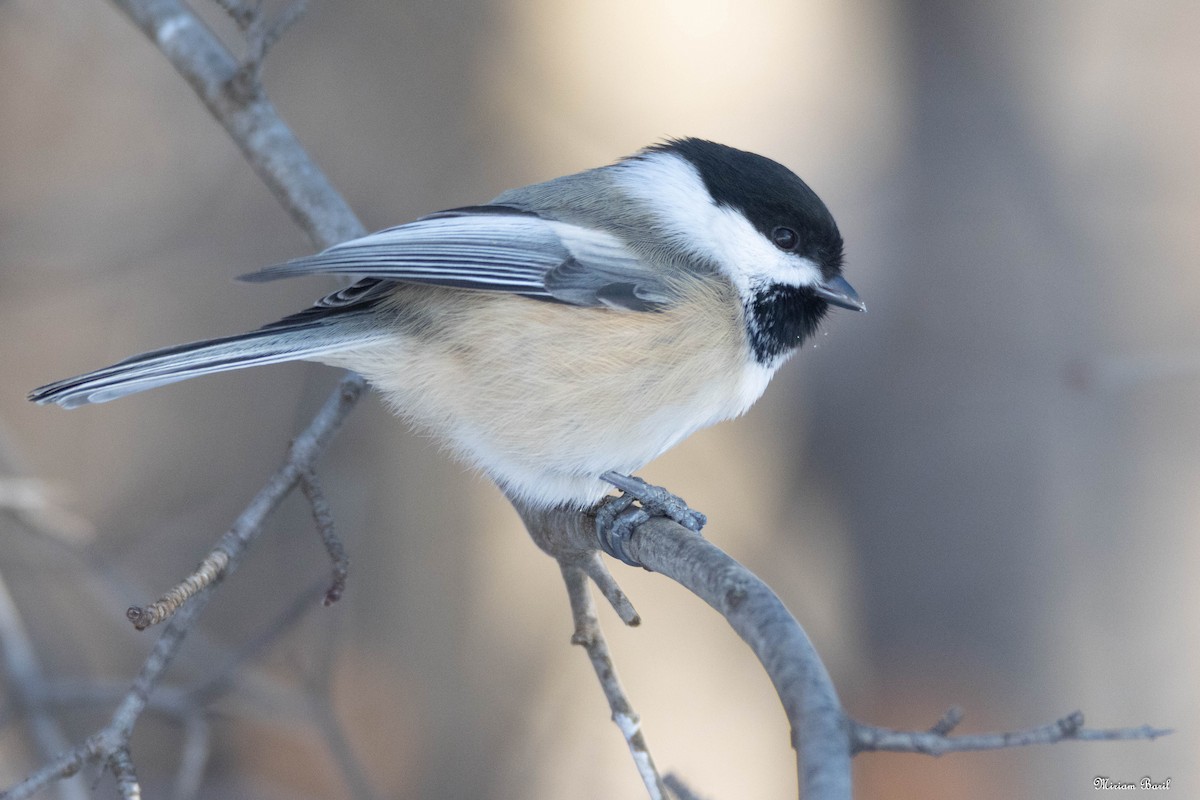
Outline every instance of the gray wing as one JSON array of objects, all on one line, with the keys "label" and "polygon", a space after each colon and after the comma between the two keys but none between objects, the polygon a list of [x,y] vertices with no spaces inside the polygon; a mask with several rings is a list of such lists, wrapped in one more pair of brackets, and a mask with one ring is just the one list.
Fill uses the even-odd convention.
[{"label": "gray wing", "polygon": [[311,274],[344,274],[382,281],[428,284],[458,288],[508,293],[581,306],[601,306],[640,311],[657,310],[675,298],[660,272],[646,265],[616,236],[595,228],[544,218],[534,213],[503,205],[485,205],[442,212],[331,247],[323,252],[247,275],[241,279],[258,282]]}]

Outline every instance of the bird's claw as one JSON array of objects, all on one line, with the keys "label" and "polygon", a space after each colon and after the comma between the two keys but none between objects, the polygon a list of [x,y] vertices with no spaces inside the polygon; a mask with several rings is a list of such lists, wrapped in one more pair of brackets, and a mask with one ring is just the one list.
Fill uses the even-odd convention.
[{"label": "bird's claw", "polygon": [[610,555],[632,566],[642,566],[630,556],[627,547],[633,532],[638,526],[655,516],[667,517],[691,531],[699,532],[708,521],[705,515],[690,508],[682,499],[663,488],[650,484],[639,478],[609,471],[600,477],[621,491],[621,495],[603,498],[596,512],[596,533],[602,549]]},{"label": "bird's claw", "polygon": [[610,471],[603,474],[601,478],[621,491],[624,496],[636,499],[651,516],[664,516],[676,522],[689,530],[699,532],[708,520],[703,513],[691,509],[684,500],[664,488],[650,484],[638,477],[624,475]]}]

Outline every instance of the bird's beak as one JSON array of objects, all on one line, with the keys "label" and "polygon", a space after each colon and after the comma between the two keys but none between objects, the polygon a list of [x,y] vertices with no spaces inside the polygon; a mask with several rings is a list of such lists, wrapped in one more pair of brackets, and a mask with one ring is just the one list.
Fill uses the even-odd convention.
[{"label": "bird's beak", "polygon": [[852,310],[866,312],[866,307],[853,288],[842,276],[837,277],[818,283],[812,290],[816,296],[833,305]]}]

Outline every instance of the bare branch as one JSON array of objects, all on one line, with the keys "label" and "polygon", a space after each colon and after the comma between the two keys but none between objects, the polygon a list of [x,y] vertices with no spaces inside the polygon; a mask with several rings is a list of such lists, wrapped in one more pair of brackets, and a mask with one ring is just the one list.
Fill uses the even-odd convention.
[{"label": "bare branch", "polygon": [[665,775],[664,782],[675,800],[701,800],[680,777],[673,773]]},{"label": "bare branch", "polygon": [[308,155],[255,81],[238,81],[241,65],[212,33],[180,0],[114,0],[115,4],[133,20],[170,60],[242,151],[248,162],[302,229],[307,232],[315,245],[322,248],[364,234],[366,230]]},{"label": "bare branch", "polygon": [[510,496],[510,501],[521,516],[532,539],[537,546],[564,567],[573,566],[583,570],[595,583],[625,625],[634,626],[640,625],[640,617],[630,601],[613,577],[597,551],[595,542],[578,542],[584,546],[576,547],[574,543],[565,541],[561,533],[550,526],[551,520],[543,516],[540,511],[529,508]]},{"label": "bare branch", "polygon": [[1152,740],[1173,731],[1145,726],[1134,728],[1108,729],[1085,729],[1083,712],[1076,711],[1052,723],[1020,731],[950,736],[943,732],[940,725],[929,731],[902,731],[851,722],[851,745],[854,753],[876,751],[919,753],[936,756],[954,752],[990,750],[1071,741],[1124,740]]},{"label": "bare branch", "polygon": [[587,586],[587,576],[580,567],[568,564],[559,564],[567,587],[575,628],[571,641],[585,649],[610,707],[613,721],[621,731],[651,800],[663,800],[668,797],[667,790],[656,768],[641,729],[641,723],[620,683]]},{"label": "bare branch", "polygon": [[[19,710],[27,714],[33,739],[40,754],[48,759],[68,748],[70,744],[58,723],[46,710],[43,703],[44,687],[42,668],[14,601],[3,578],[0,574],[0,645],[10,697]],[[89,795],[81,780],[75,779],[60,784],[60,796],[67,800],[85,800]]]},{"label": "bare branch", "polygon": [[172,797],[176,800],[191,800],[199,796],[205,772],[211,752],[211,727],[203,711],[197,711],[186,718],[184,725],[184,738],[179,766],[176,776]]},{"label": "bare branch", "polygon": [[[792,745],[796,749],[799,786],[806,800],[848,800],[851,795],[850,751],[848,744],[848,723],[828,673],[803,629],[770,588],[756,576],[703,537],[665,518],[655,517],[636,528],[628,544],[628,553],[649,570],[660,572],[684,586],[717,610],[752,649],[776,688],[792,728]],[[518,510],[543,550],[571,554],[598,548],[592,515],[565,509],[538,510],[517,503]]]},{"label": "bare branch", "polygon": [[324,597],[324,603],[327,607],[338,601],[344,592],[349,568],[349,559],[344,546],[335,531],[333,515],[329,503],[325,497],[315,470],[309,469],[301,473],[300,484],[301,490],[310,504],[316,526],[333,565],[333,575],[331,583]]},{"label": "bare branch", "polygon": [[113,772],[116,777],[118,789],[123,800],[141,800],[141,791],[135,768],[129,753],[128,747],[121,747],[109,759],[109,763]]},{"label": "bare branch", "polygon": [[[135,723],[147,706],[150,694],[157,685],[191,627],[208,602],[212,592],[202,591],[180,607],[160,636],[107,726],[83,745],[61,756],[49,765],[3,795],[4,800],[17,800],[28,797],[54,779],[72,774],[86,763],[110,763],[115,754],[126,749]],[[236,568],[244,551],[260,532],[266,519],[298,482],[301,471],[308,468],[326,447],[361,395],[363,384],[356,376],[349,376],[326,402],[307,429],[293,441],[287,460],[258,493],[218,544],[218,548],[230,555],[225,574],[231,574]]]},{"label": "bare branch", "polygon": [[949,735],[961,722],[964,717],[964,713],[961,707],[957,706],[951,706],[943,715],[930,729],[929,732],[936,735],[945,736]]},{"label": "bare branch", "polygon": [[233,681],[235,673],[263,652],[310,611],[317,607],[317,599],[325,593],[323,585],[315,585],[297,595],[293,602],[265,626],[261,632],[232,653],[223,665],[207,680],[188,693],[201,706],[227,691]]},{"label": "bare branch", "polygon": [[127,619],[140,631],[166,620],[186,601],[217,581],[223,576],[229,562],[229,554],[218,548],[210,552],[196,569],[156,601],[145,608],[138,606],[130,606],[126,612]]}]

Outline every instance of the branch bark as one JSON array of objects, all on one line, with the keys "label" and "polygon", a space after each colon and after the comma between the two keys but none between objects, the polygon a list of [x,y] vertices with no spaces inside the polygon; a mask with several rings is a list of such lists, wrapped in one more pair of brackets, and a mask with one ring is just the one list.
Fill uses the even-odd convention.
[{"label": "branch bark", "polygon": [[[665,518],[654,518],[635,529],[627,548],[631,556],[649,569],[669,577],[697,595],[721,614],[755,653],[779,695],[792,730],[792,742],[797,754],[797,773],[802,796],[811,800],[848,800],[851,796],[849,721],[844,714],[831,679],[807,635],[772,590],[755,575],[703,537]],[[597,549],[593,515],[562,509],[543,510],[517,505],[519,513],[543,548],[563,555]]]},{"label": "branch bark", "polygon": [[116,6],[128,16],[166,56],[243,153],[247,161],[297,223],[320,249],[366,234],[364,227],[313,161],[266,96],[260,84],[191,10],[178,0],[113,0]]},{"label": "branch bark", "polygon": [[1173,733],[1168,729],[1158,729],[1147,725],[1134,728],[1110,729],[1085,729],[1083,712],[1075,711],[1052,723],[1020,731],[1002,732],[951,736],[944,727],[936,726],[928,731],[903,731],[867,725],[856,722],[851,723],[851,740],[854,753],[878,751],[917,753],[934,756],[955,752],[991,750],[1040,744],[1052,744],[1064,741],[1150,740]]},{"label": "branch bark", "polygon": [[[662,517],[654,518],[635,529],[626,548],[630,556],[650,570],[662,573],[694,593],[721,614],[758,657],[778,694],[791,727],[801,797],[810,800],[849,800],[852,795],[851,758],[861,752],[880,750],[934,754],[1054,743],[1066,740],[1150,740],[1171,732],[1149,726],[1117,729],[1085,729],[1079,711],[1051,724],[1024,731],[949,737],[963,715],[956,707],[947,712],[930,730],[907,732],[863,725],[849,718],[842,706],[828,672],[804,630],[771,589],[754,574],[697,533]],[[578,558],[599,546],[593,514],[562,509],[547,511],[516,505],[538,545],[561,560]]]}]

